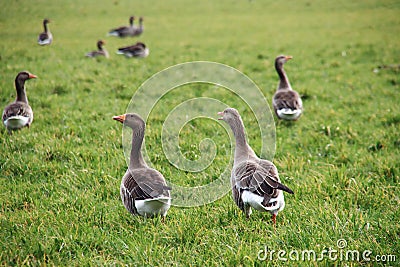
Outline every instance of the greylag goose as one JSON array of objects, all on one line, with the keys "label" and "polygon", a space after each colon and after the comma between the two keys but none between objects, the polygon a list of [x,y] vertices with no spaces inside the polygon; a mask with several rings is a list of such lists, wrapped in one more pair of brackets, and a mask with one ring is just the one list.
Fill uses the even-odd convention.
[{"label": "greylag goose", "polygon": [[143,58],[148,56],[149,54],[149,50],[144,43],[140,42],[137,42],[135,45],[124,47],[118,49],[117,54],[125,55],[127,57],[136,57]]},{"label": "greylag goose", "polygon": [[10,134],[12,130],[16,130],[25,127],[29,127],[33,120],[33,113],[32,109],[29,105],[25,89],[25,81],[33,78],[37,78],[37,76],[26,71],[18,73],[15,80],[15,85],[17,93],[17,97],[15,101],[7,106],[5,108],[2,115],[2,121]]},{"label": "greylag goose", "polygon": [[123,38],[126,37],[130,36],[134,36],[133,34],[135,33],[136,29],[136,28],[134,25],[134,21],[135,17],[133,16],[132,15],[129,19],[129,26],[123,26],[110,30],[108,34],[110,36],[114,36]]},{"label": "greylag goose", "polygon": [[140,17],[139,20],[139,27],[134,27],[134,31],[132,35],[133,36],[138,36],[142,34],[144,30],[143,19],[144,21],[143,17]]},{"label": "greylag goose", "polygon": [[107,58],[109,58],[109,54],[107,50],[104,48],[105,42],[106,41],[100,40],[97,42],[97,46],[98,50],[92,51],[86,54],[86,57],[94,57],[103,56]]},{"label": "greylag goose", "polygon": [[53,39],[53,37],[49,29],[48,24],[51,21],[48,19],[44,19],[43,22],[44,32],[40,33],[39,37],[38,38],[38,44],[41,45],[50,45]]},{"label": "greylag goose", "polygon": [[223,117],[218,118],[225,121],[230,126],[235,138],[236,143],[234,159],[234,163],[231,174],[231,182],[233,198],[238,207],[244,212],[248,219],[251,214],[253,208],[259,211],[268,212],[272,213],[272,219],[274,226],[276,223],[276,216],[278,212],[283,210],[285,205],[284,196],[282,190],[287,192],[293,194],[293,191],[281,183],[279,177],[277,169],[273,163],[267,160],[258,158],[253,150],[248,144],[246,140],[244,124],[238,111],[233,108],[228,108],[221,112],[217,113]]},{"label": "greylag goose", "polygon": [[288,78],[282,66],[289,60],[293,58],[290,56],[278,56],[275,60],[275,68],[279,76],[280,80],[277,90],[274,95],[272,102],[274,110],[276,114],[279,119],[288,120],[297,120],[301,116],[303,107],[302,106],[302,101],[300,96],[297,92],[293,90],[291,86]]},{"label": "greylag goose", "polygon": [[130,163],[128,169],[122,179],[120,187],[120,192],[122,201],[126,209],[133,215],[139,215],[147,217],[152,217],[159,215],[165,217],[171,204],[171,200],[169,191],[171,188],[167,186],[166,182],[162,174],[156,170],[148,167],[142,156],[141,147],[143,141],[145,129],[145,123],[140,116],[136,114],[130,113],[113,117],[113,119],[120,122],[129,127],[133,130],[132,137],[132,145],[130,157]]}]

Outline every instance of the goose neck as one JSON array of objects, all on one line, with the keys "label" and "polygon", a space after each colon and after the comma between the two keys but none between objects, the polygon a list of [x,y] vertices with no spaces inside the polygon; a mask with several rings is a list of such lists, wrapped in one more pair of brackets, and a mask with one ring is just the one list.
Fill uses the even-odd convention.
[{"label": "goose neck", "polygon": [[134,130],[132,134],[132,145],[130,157],[130,168],[137,168],[147,166],[143,158],[141,151],[141,147],[143,142],[144,134],[144,129],[137,129],[139,130]]},{"label": "goose neck", "polygon": [[235,138],[235,145],[236,143],[235,150],[235,159],[238,159],[241,155],[245,155],[252,154],[252,151],[248,144],[247,144],[245,132],[245,128],[243,122],[240,120],[236,120],[230,125]]},{"label": "goose neck", "polygon": [[26,95],[25,86],[24,88],[25,81],[17,78],[15,81],[15,84],[17,92],[17,97],[16,101],[18,101],[23,102],[28,104],[28,100]]},{"label": "goose neck", "polygon": [[278,89],[291,89],[291,86],[289,80],[285,71],[284,72],[283,64],[280,64],[276,63],[275,66],[277,72],[280,79],[280,80],[279,84]]}]

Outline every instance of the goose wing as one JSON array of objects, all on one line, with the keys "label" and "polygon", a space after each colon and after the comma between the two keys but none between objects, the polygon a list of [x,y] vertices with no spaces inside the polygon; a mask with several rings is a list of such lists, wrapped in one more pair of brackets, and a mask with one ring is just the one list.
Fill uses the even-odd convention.
[{"label": "goose wing", "polygon": [[302,109],[302,103],[301,99],[299,95],[296,91],[292,90],[278,90],[275,94],[273,100],[273,105],[277,110],[284,109],[297,110]]},{"label": "goose wing", "polygon": [[264,160],[260,160],[259,162],[251,161],[245,161],[237,165],[234,169],[235,185],[240,193],[245,189],[264,198],[262,205],[266,206],[271,198],[278,196],[278,190],[282,190],[289,193],[293,193],[293,191],[284,185],[280,183],[278,172],[276,168],[271,162]]},{"label": "goose wing", "polygon": [[143,170],[143,169],[127,171],[123,180],[123,184],[125,188],[129,191],[131,196],[136,200],[141,200],[155,198],[161,196],[170,196],[169,191],[171,188],[166,185],[164,178],[159,172],[153,169],[147,168],[149,169]]},{"label": "goose wing", "polygon": [[43,32],[39,35],[38,40],[38,42],[42,42],[49,39],[49,34],[47,32]]},{"label": "goose wing", "polygon": [[4,121],[9,118],[12,117],[17,116],[21,116],[29,118],[32,120],[33,114],[31,107],[27,104],[23,102],[18,101],[13,103],[12,103],[5,108],[2,116],[2,120]]},{"label": "goose wing", "polygon": [[142,53],[143,53],[143,47],[137,45],[133,45],[131,46],[123,47],[118,49],[119,52],[125,54],[129,54],[133,56],[133,57],[138,56]]},{"label": "goose wing", "polygon": [[152,199],[161,196],[170,197],[169,191],[171,188],[167,186],[163,177],[159,172],[153,169],[148,169],[130,170],[128,169],[123,178],[120,189],[121,198],[124,205],[130,213],[134,214],[138,214],[135,204],[135,200],[141,200]]},{"label": "goose wing", "polygon": [[116,34],[120,37],[125,37],[130,35],[132,31],[133,30],[129,27],[125,26],[121,26],[121,27],[116,28],[109,31],[109,34]]}]

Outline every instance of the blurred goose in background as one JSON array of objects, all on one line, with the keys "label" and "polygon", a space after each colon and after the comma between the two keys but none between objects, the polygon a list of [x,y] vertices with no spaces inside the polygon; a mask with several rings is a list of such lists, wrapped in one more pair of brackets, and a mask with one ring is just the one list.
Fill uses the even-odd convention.
[{"label": "blurred goose in background", "polygon": [[48,19],[44,19],[43,22],[44,32],[41,33],[38,38],[38,44],[41,45],[49,45],[52,43],[53,37],[49,29],[48,24],[51,21]]},{"label": "blurred goose in background", "polygon": [[130,157],[130,163],[128,169],[122,179],[120,189],[121,199],[126,209],[133,215],[139,215],[147,217],[152,217],[160,215],[164,218],[169,210],[171,203],[170,192],[171,188],[167,186],[166,182],[162,174],[156,170],[148,167],[142,156],[141,149],[144,137],[145,129],[145,123],[141,117],[137,114],[131,113],[113,117],[113,119],[122,123],[126,126],[132,128],[132,145]]},{"label": "blurred goose in background", "polygon": [[297,120],[301,116],[303,107],[302,106],[302,101],[300,96],[297,92],[293,90],[291,86],[288,78],[285,71],[284,72],[283,65],[289,60],[293,58],[290,56],[285,56],[281,55],[283,56],[278,56],[275,60],[275,68],[279,76],[280,80],[277,90],[274,95],[272,101],[273,107],[276,114],[279,119],[288,120]]},{"label": "blurred goose in background", "polygon": [[123,26],[110,30],[108,34],[110,36],[114,36],[123,38],[126,37],[130,36],[134,36],[135,30],[136,32],[136,28],[134,25],[134,21],[135,17],[133,16],[132,15],[129,19],[129,26]]},{"label": "blurred goose in background", "polygon": [[104,48],[105,42],[106,41],[100,40],[97,42],[97,46],[98,50],[92,51],[86,54],[86,57],[94,57],[103,56],[107,58],[109,58],[109,54],[107,50]]},{"label": "blurred goose in background", "polygon": [[246,140],[244,124],[238,111],[233,108],[226,108],[223,112],[219,112],[220,120],[224,120],[230,127],[234,135],[236,142],[234,159],[234,163],[231,174],[231,182],[233,198],[238,207],[244,212],[248,219],[252,212],[251,207],[259,211],[268,212],[272,213],[272,219],[274,226],[276,223],[276,217],[279,211],[283,210],[285,206],[283,191],[293,194],[293,191],[286,186],[281,184],[277,169],[273,163],[267,160],[258,158],[253,150],[248,144]]},{"label": "blurred goose in background", "polygon": [[140,17],[139,20],[139,27],[134,27],[134,31],[132,36],[138,36],[142,34],[144,30],[143,19],[144,21],[143,17]]},{"label": "blurred goose in background", "polygon": [[15,86],[17,93],[17,97],[15,101],[7,106],[5,108],[2,115],[2,121],[10,134],[12,130],[16,130],[25,127],[29,127],[33,120],[33,112],[31,107],[29,106],[25,88],[25,81],[33,78],[37,78],[37,76],[26,71],[18,73],[16,77],[15,82]]},{"label": "blurred goose in background", "polygon": [[140,42],[137,42],[135,45],[119,48],[117,52],[115,53],[119,54],[124,55],[127,57],[136,57],[143,58],[148,56],[149,54],[149,50],[144,43]]}]

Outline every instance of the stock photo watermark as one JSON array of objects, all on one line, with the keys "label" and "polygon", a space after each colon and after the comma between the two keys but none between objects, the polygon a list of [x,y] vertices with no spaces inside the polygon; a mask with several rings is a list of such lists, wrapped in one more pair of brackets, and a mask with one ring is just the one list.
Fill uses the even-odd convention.
[{"label": "stock photo watermark", "polygon": [[[232,94],[243,102],[255,117],[258,128],[258,133],[261,140],[261,151],[257,151],[261,157],[272,160],[275,153],[275,123],[269,105],[262,92],[250,78],[235,68],[219,63],[204,61],[198,61],[174,65],[155,74],[145,81],[134,94],[127,108],[127,113],[137,113],[147,122],[152,112],[157,105],[161,105],[169,92],[183,90],[184,86],[196,84],[198,85],[205,84],[225,89],[227,94]],[[224,98],[223,94],[218,97],[206,94],[198,97],[190,97],[174,105],[162,119],[161,142],[163,153],[173,168],[186,172],[192,173],[207,172],[207,168],[212,164],[216,156],[217,147],[213,140],[205,138],[199,143],[200,157],[194,160],[186,158],[182,152],[179,143],[180,133],[187,123],[194,120],[206,118],[223,127],[230,140],[229,160],[218,178],[205,185],[188,187],[175,184],[166,178],[168,184],[171,188],[172,206],[191,207],[204,205],[213,202],[222,197],[231,190],[230,179],[231,168],[233,160],[234,139],[227,125],[217,120],[217,113],[229,107]],[[131,135],[129,127],[124,127],[122,139],[126,161],[128,165],[131,147]],[[143,146],[143,155],[147,162],[151,164],[151,158],[147,156],[146,146]]]},{"label": "stock photo watermark", "polygon": [[395,263],[398,257],[394,254],[387,254],[375,255],[371,249],[362,250],[350,249],[345,239],[338,239],[335,248],[325,248],[321,251],[311,250],[300,250],[294,249],[289,251],[285,250],[277,250],[271,249],[266,246],[258,251],[257,258],[261,261],[281,261],[285,262],[294,261],[306,261],[313,262],[330,261],[334,262],[338,261],[343,262],[374,262]]}]

